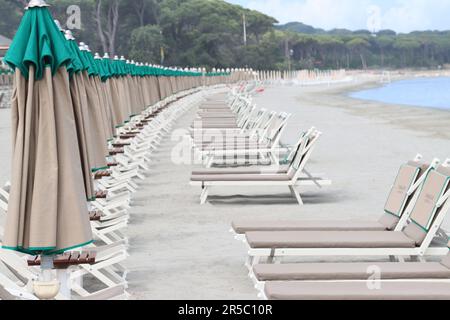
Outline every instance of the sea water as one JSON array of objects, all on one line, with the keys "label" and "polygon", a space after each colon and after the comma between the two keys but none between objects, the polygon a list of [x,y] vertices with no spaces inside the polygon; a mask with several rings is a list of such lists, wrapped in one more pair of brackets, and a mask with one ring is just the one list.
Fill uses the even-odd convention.
[{"label": "sea water", "polygon": [[450,110],[450,77],[437,77],[433,78],[419,78],[408,80],[397,81],[381,87],[352,93],[351,97],[365,100],[369,100],[393,104],[417,106],[444,109]]}]

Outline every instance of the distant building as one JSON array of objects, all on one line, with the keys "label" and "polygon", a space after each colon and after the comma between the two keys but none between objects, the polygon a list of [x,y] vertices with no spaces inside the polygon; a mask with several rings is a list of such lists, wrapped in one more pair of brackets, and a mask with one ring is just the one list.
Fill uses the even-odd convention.
[{"label": "distant building", "polygon": [[12,42],[12,40],[8,38],[1,35],[0,36],[0,58],[4,56],[9,48]]}]

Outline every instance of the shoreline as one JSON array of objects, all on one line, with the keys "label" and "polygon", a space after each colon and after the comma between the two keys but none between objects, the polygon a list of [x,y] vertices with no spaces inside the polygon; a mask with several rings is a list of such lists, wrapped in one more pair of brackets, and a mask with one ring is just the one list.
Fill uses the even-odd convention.
[{"label": "shoreline", "polygon": [[[322,104],[326,106],[337,107],[345,109],[359,116],[373,117],[377,117],[383,120],[389,121],[404,129],[422,132],[443,139],[450,139],[450,132],[448,132],[448,123],[450,123],[450,110],[430,107],[389,103],[373,100],[362,99],[351,97],[350,94],[354,92],[382,87],[384,85],[377,79],[356,80],[352,83],[333,85],[326,87],[319,87],[313,90],[306,90],[307,97],[299,97],[300,102],[305,100],[312,103],[308,95],[314,93],[315,98],[318,98],[317,104]],[[405,75],[392,81],[400,81],[418,78],[416,76],[410,75]],[[408,113],[407,118],[399,118],[399,114],[403,116]]]},{"label": "shoreline", "polygon": [[387,105],[399,106],[408,107],[419,108],[423,108],[446,112],[450,112],[450,108],[441,108],[432,106],[420,105],[405,104],[391,103],[383,101],[370,99],[359,98],[350,96],[354,93],[357,93],[363,91],[382,88],[398,82],[405,81],[420,79],[437,78],[449,78],[450,80],[450,75],[446,76],[439,75],[435,77],[413,76],[404,77],[399,79],[394,80],[389,83],[384,83],[378,82],[374,80],[367,83],[363,83],[354,90],[350,90],[342,93],[347,97],[361,102],[367,101],[375,103],[379,103]]}]

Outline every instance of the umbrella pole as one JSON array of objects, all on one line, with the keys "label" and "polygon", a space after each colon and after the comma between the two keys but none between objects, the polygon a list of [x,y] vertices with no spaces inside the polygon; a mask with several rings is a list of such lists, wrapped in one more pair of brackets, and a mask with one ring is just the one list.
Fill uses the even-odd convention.
[{"label": "umbrella pole", "polygon": [[45,282],[51,282],[53,279],[52,271],[54,267],[53,260],[54,257],[50,255],[42,255],[41,258],[41,270],[40,281]]},{"label": "umbrella pole", "polygon": [[[59,294],[70,300],[71,298],[70,273],[67,269],[57,269],[56,272],[57,280],[59,288]],[[47,256],[41,256],[41,281],[45,283],[56,283],[53,276],[54,262],[53,264],[54,257],[52,254]]]},{"label": "umbrella pole", "polygon": [[58,294],[60,290],[60,282],[54,279],[53,274],[53,270],[54,266],[53,262],[54,256],[52,255],[47,256],[45,255],[41,255],[41,272],[38,281],[33,282],[33,289],[34,293],[39,299],[46,300],[50,300],[55,298]]}]

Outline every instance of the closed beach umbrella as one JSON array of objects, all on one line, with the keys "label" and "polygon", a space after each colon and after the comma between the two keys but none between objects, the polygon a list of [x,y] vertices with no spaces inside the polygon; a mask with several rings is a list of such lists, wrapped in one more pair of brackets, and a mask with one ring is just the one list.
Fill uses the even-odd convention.
[{"label": "closed beach umbrella", "polygon": [[4,60],[15,70],[15,84],[12,105],[12,140],[13,149],[11,190],[3,244],[4,248],[15,250],[31,254],[54,254],[86,245],[92,242],[92,236],[87,208],[81,160],[78,145],[78,137],[70,89],[68,67],[72,61],[72,56],[66,45],[66,41],[53,20],[44,1],[32,0]]},{"label": "closed beach umbrella", "polygon": [[98,91],[99,86],[96,82],[96,79],[99,80],[97,70],[92,56],[84,44],[78,50],[80,59],[83,63],[84,71],[80,74],[85,84],[86,96],[88,106],[86,124],[90,133],[88,146],[89,148],[89,161],[91,166],[91,170],[95,171],[106,167],[106,156],[108,152],[107,144],[107,140],[110,136],[108,123],[104,105],[105,104],[102,93]]},{"label": "closed beach umbrella", "polygon": [[83,76],[86,69],[81,59],[81,54],[73,36],[69,29],[65,34],[67,41],[67,48],[71,51],[72,59],[71,67],[73,68],[70,81],[70,88],[78,136],[78,145],[79,147],[87,199],[93,199],[95,195],[94,185],[91,172],[93,155],[95,149],[92,144],[93,134],[91,131],[89,114],[88,111],[88,102],[86,92],[86,85],[84,76]]},{"label": "closed beach umbrella", "polygon": [[[102,122],[102,125],[98,124],[97,132],[103,132],[106,139],[102,138],[101,141],[104,145],[104,152],[101,153],[103,156],[108,153],[106,141],[112,138],[114,133],[114,128],[112,125],[112,121],[111,108],[102,82],[101,73],[97,65],[97,63],[88,46],[84,44],[80,44],[83,48],[82,52],[82,56],[85,60],[84,61],[88,68],[88,73],[90,82],[93,89],[92,101],[95,106],[96,104],[96,97],[98,100],[97,108],[93,108],[96,112],[98,111],[99,118]],[[90,97],[88,94],[88,98]]]}]

